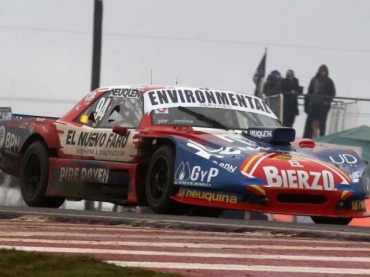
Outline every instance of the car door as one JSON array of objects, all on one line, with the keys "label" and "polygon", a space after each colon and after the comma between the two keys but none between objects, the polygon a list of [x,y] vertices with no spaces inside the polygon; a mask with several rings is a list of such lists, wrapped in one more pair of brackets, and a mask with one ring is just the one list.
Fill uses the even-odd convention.
[{"label": "car door", "polygon": [[[137,165],[134,160],[138,152],[137,130],[142,116],[142,107],[140,95],[124,97],[108,91],[98,98],[72,122],[56,121],[61,147],[59,157],[49,159],[49,186],[46,195],[53,196],[61,196],[73,199],[89,199],[103,201],[113,201],[118,203],[122,201],[129,201],[134,202],[136,198],[135,190],[128,187],[135,187]],[[117,124],[128,129],[124,134],[115,134],[112,129]]]}]

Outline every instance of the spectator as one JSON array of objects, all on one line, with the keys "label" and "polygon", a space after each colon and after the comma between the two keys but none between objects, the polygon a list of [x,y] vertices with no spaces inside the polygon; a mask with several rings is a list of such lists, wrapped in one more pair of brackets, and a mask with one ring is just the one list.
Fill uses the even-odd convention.
[{"label": "spectator", "polygon": [[276,70],[274,70],[269,74],[267,79],[263,87],[263,92],[266,96],[270,96],[279,94],[281,91],[281,80],[282,80],[280,72]]},{"label": "spectator", "polygon": [[281,90],[284,95],[283,110],[283,125],[287,127],[292,127],[296,116],[299,114],[298,105],[297,95],[302,93],[302,89],[299,85],[299,82],[297,78],[296,79],[293,70],[287,70],[286,77],[282,81]]},{"label": "spectator", "polygon": [[308,115],[307,118],[303,137],[308,138],[316,137],[318,132],[320,136],[325,135],[327,114],[329,113],[331,103],[335,95],[335,87],[333,81],[328,77],[329,73],[326,65],[321,65],[315,77],[311,81],[309,86],[308,93],[305,99],[305,111]]}]

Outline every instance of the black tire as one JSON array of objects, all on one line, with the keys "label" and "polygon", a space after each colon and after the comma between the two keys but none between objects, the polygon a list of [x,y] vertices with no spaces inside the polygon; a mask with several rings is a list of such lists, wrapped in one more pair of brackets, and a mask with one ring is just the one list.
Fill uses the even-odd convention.
[{"label": "black tire", "polygon": [[37,141],[31,144],[27,149],[24,155],[21,166],[20,178],[21,182],[21,193],[24,200],[27,205],[31,207],[47,207],[58,208],[64,203],[65,199],[58,197],[46,197],[45,195],[48,183],[49,169],[48,163],[49,157],[48,150],[42,142]]},{"label": "black tire", "polygon": [[224,210],[223,209],[208,207],[194,207],[190,209],[187,215],[191,216],[208,217],[216,218],[220,217]]},{"label": "black tire", "polygon": [[164,214],[182,214],[186,212],[187,208],[186,206],[172,200],[171,197],[176,194],[177,190],[173,183],[174,177],[174,164],[175,156],[173,148],[165,144],[156,150],[151,159],[148,170],[146,180],[146,189],[145,189],[147,201],[149,206],[155,213]]},{"label": "black tire", "polygon": [[343,225],[347,225],[351,222],[352,218],[342,217],[327,217],[315,216],[311,216],[311,219],[317,224],[330,224]]}]

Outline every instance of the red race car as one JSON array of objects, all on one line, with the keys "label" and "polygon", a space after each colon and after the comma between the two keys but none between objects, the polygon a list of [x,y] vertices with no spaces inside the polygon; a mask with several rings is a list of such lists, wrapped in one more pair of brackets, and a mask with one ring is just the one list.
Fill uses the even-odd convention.
[{"label": "red race car", "polygon": [[29,206],[44,207],[59,207],[65,199],[78,200],[85,199],[110,202],[122,205],[149,205],[156,213],[186,213],[191,206],[210,215],[216,215],[225,209],[308,215],[317,223],[329,223],[348,224],[353,217],[367,216],[364,200],[369,196],[369,176],[364,163],[354,151],[319,147],[312,140],[295,140],[295,129],[282,127],[276,117],[261,99],[249,95],[226,91],[177,87],[127,87],[102,88],[94,90],[73,107],[68,113],[59,119],[37,118],[2,120],[0,124],[0,167],[5,173],[20,177],[22,197]]}]

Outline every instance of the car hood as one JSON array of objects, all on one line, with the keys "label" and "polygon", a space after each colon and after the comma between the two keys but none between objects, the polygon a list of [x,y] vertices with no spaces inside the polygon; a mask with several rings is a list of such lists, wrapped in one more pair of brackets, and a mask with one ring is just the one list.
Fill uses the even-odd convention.
[{"label": "car hood", "polygon": [[348,185],[352,182],[347,173],[346,173],[336,166],[320,159],[313,153],[299,152],[289,144],[281,145],[276,145],[260,140],[256,138],[252,138],[242,131],[229,131],[217,129],[201,128],[197,128],[193,137],[189,137],[186,143],[186,147],[189,151],[206,160],[219,165],[222,169],[233,173],[238,171],[245,177],[261,181],[268,186],[323,190],[333,190],[339,185]]}]

